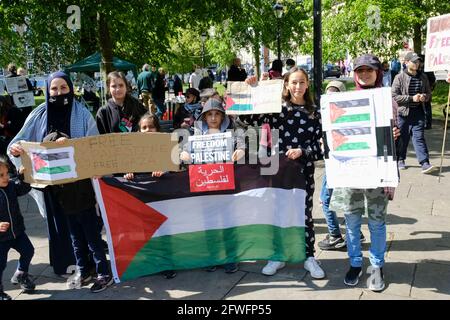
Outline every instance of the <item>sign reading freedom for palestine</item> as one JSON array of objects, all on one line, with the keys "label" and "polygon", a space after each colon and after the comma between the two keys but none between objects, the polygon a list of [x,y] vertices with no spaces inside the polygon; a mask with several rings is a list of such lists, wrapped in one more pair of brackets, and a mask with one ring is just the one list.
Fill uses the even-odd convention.
[{"label": "sign reading freedom for palestine", "polygon": [[439,16],[428,19],[425,55],[425,71],[450,71],[450,14]]},{"label": "sign reading freedom for palestine", "polygon": [[203,135],[198,135],[190,136],[188,139],[192,164],[221,163],[228,162],[232,162],[232,156],[234,147],[231,132],[222,133]]},{"label": "sign reading freedom for palestine", "polygon": [[51,142],[38,143],[34,142],[20,142],[26,153],[21,157],[25,170],[25,181],[37,185],[53,185],[73,182],[82,179],[118,173],[135,172],[170,171],[179,171],[178,157],[171,158],[172,150],[178,150],[177,142],[171,140],[171,134],[165,133],[113,133],[75,139],[70,139],[62,144]]}]

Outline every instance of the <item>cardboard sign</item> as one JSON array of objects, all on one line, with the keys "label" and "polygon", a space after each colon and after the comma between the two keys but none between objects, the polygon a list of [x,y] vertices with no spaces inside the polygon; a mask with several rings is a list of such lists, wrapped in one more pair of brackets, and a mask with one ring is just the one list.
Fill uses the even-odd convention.
[{"label": "cardboard sign", "polygon": [[222,133],[203,135],[195,135],[188,138],[191,159],[193,164],[217,163],[224,162],[231,162],[232,155],[234,150],[234,145],[231,132]]},{"label": "cardboard sign", "polygon": [[341,187],[358,188],[394,187],[398,186],[398,177],[392,131],[394,116],[392,104],[391,89],[387,88],[372,89],[322,95],[321,100],[322,125],[325,138],[325,163],[328,188],[334,188]]},{"label": "cardboard sign", "polygon": [[26,81],[26,77],[22,76],[17,76],[19,77],[9,77],[4,79],[4,80],[6,84],[6,88],[9,94],[15,93],[18,92],[26,91],[28,90],[28,86]]},{"label": "cardboard sign", "polygon": [[35,105],[35,103],[33,91],[23,91],[25,92],[20,92],[12,94],[15,106],[18,108],[33,106]]},{"label": "cardboard sign", "polygon": [[26,152],[22,157],[22,163],[25,168],[25,182],[43,185],[53,185],[67,183],[82,179],[118,173],[164,171],[179,171],[179,155],[177,141],[171,141],[171,134],[165,133],[114,133],[69,140],[61,145],[55,142],[36,143],[28,142],[20,142]]},{"label": "cardboard sign", "polygon": [[450,14],[439,16],[428,19],[427,28],[427,32],[425,52],[425,71],[450,71]]},{"label": "cardboard sign", "polygon": [[268,80],[266,81],[259,81],[257,86],[253,86],[249,85],[244,82],[228,82],[226,104],[226,113],[231,115],[248,114],[256,114],[281,113],[282,99],[283,80]]},{"label": "cardboard sign", "polygon": [[231,163],[225,163],[223,164],[216,164],[194,165],[189,165],[189,170],[190,192],[203,192],[223,190],[235,190],[234,169],[234,165]]}]

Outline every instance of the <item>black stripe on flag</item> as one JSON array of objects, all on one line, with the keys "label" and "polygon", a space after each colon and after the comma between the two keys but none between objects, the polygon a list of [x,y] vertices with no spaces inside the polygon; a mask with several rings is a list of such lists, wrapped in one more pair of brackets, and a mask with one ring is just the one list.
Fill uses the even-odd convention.
[{"label": "black stripe on flag", "polygon": [[235,165],[235,190],[190,193],[189,176],[188,171],[174,172],[165,173],[161,178],[154,178],[149,174],[135,174],[135,178],[132,182],[122,178],[101,178],[104,182],[114,187],[119,187],[145,203],[150,202],[189,197],[196,196],[226,194],[233,194],[254,189],[268,187],[287,189],[291,189],[296,188],[304,190],[306,185],[304,176],[302,173],[303,164],[297,160],[290,160],[284,156],[279,156],[279,171],[274,175],[261,175],[261,171],[262,165]]},{"label": "black stripe on flag", "polygon": [[359,107],[365,107],[370,105],[369,100],[370,99],[364,98],[366,99],[361,99],[342,101],[336,101],[330,102],[340,108]]},{"label": "black stripe on flag", "polygon": [[41,159],[45,161],[53,161],[57,160],[70,159],[69,152],[58,152],[56,153],[33,153]]}]

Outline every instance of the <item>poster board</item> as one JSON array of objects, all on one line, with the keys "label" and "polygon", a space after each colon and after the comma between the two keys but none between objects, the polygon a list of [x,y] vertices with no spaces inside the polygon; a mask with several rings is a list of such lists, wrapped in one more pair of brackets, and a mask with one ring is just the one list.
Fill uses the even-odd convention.
[{"label": "poster board", "polygon": [[231,132],[229,131],[222,133],[211,134],[205,135],[195,135],[188,138],[190,158],[191,157],[191,164],[221,163],[226,162],[232,162],[232,155],[234,151],[234,145]]},{"label": "poster board", "polygon": [[333,188],[339,187],[360,188],[394,187],[398,186],[398,176],[392,130],[394,117],[392,107],[391,88],[382,88],[322,95],[321,100],[322,123],[325,136],[325,164],[328,187]]},{"label": "poster board", "polygon": [[234,163],[224,163],[222,164],[189,165],[189,172],[190,192],[206,192],[224,190],[235,190],[234,169]]},{"label": "poster board", "polygon": [[177,141],[171,141],[171,134],[165,133],[113,133],[76,139],[70,139],[62,144],[51,142],[36,143],[30,142],[20,142],[26,153],[21,157],[25,170],[25,182],[41,185],[53,185],[73,182],[82,179],[118,173],[164,171],[179,171],[179,155]]},{"label": "poster board", "polygon": [[268,80],[266,81],[259,81],[256,86],[249,85],[244,82],[228,82],[227,88],[226,107],[226,113],[232,115],[258,114],[277,113],[281,113],[282,99],[283,80]]},{"label": "poster board", "polygon": [[447,14],[427,19],[427,31],[425,51],[425,71],[450,71],[450,14]]},{"label": "poster board", "polygon": [[22,108],[31,106],[35,106],[35,103],[33,91],[22,91],[24,92],[19,92],[12,94],[13,99],[14,103],[17,108]]},{"label": "poster board", "polygon": [[28,90],[28,86],[26,81],[26,77],[22,76],[17,76],[19,77],[10,77],[4,78],[4,80],[6,84],[6,88],[9,94],[12,94],[18,92],[26,91]]}]

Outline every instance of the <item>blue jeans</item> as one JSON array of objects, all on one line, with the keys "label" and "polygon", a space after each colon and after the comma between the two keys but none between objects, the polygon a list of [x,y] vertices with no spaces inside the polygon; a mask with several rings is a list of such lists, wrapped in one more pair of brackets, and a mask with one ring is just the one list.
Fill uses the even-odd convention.
[{"label": "blue jeans", "polygon": [[[351,266],[356,267],[362,267],[363,259],[361,250],[360,233],[362,217],[365,207],[360,210],[349,213],[345,213],[346,230],[347,234],[346,238],[347,244],[347,248]],[[384,263],[384,256],[386,249],[386,231],[385,216],[381,219],[374,219],[369,212],[368,224],[370,233],[371,245],[369,251],[369,257],[371,265],[375,267],[383,267]],[[367,205],[370,209],[371,204],[369,198],[367,198]]]},{"label": "blue jeans", "polygon": [[154,98],[153,100],[157,108],[156,116],[157,116],[160,120],[166,111],[166,107],[164,103],[164,99],[160,99]]},{"label": "blue jeans", "polygon": [[31,260],[34,255],[34,248],[31,242],[26,234],[23,233],[16,238],[16,239],[0,242],[0,286],[2,281],[3,271],[5,270],[7,262],[7,257],[8,253],[11,248],[15,249],[20,255],[18,263],[17,270],[24,272],[28,272]]},{"label": "blue jeans", "polygon": [[425,125],[424,114],[417,110],[416,111],[410,110],[410,114],[406,117],[398,116],[398,125],[400,130],[399,147],[398,154],[400,160],[405,160],[408,146],[410,138],[412,135],[412,140],[417,159],[420,164],[422,164],[429,161],[429,154],[426,143],[425,138],[424,129]]},{"label": "blue jeans", "polygon": [[322,209],[328,228],[329,234],[335,237],[341,237],[341,233],[339,227],[339,223],[337,217],[336,212],[329,209],[329,206],[333,191],[333,189],[327,189],[327,181],[326,174],[323,175],[321,194],[320,195],[320,199],[322,202]]},{"label": "blue jeans", "polygon": [[93,258],[96,265],[96,269],[98,276],[105,276],[109,275],[108,266],[105,253],[103,248],[101,236],[99,232],[98,219],[96,213],[95,207],[92,208],[73,215],[67,215],[68,224],[77,266],[81,274],[85,275],[89,273],[88,253],[86,249],[85,243],[87,243],[90,251],[92,252]]}]

